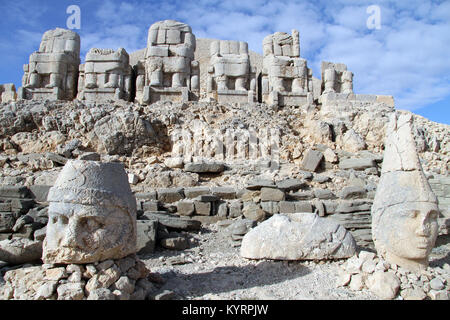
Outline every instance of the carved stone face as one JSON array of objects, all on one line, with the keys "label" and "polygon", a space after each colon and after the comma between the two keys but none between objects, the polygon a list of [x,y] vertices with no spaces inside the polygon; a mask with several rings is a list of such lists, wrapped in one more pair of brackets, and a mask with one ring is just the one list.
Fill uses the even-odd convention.
[{"label": "carved stone face", "polygon": [[120,208],[107,207],[88,205],[60,203],[51,203],[49,207],[49,220],[47,228],[47,236],[45,240],[46,255],[61,262],[71,263],[100,261],[104,257],[112,256],[123,250],[132,241],[131,236],[133,235],[132,222],[127,219],[127,214]]},{"label": "carved stone face", "polygon": [[136,201],[130,189],[126,173],[121,163],[104,163],[92,161],[70,160],[66,164],[48,195],[49,209],[49,219],[46,236],[43,246],[43,262],[48,263],[61,263],[65,264],[78,263],[89,263],[111,259],[119,259],[136,252]]},{"label": "carved stone face", "polygon": [[383,231],[378,233],[376,238],[380,246],[384,248],[385,254],[391,261],[400,265],[404,265],[405,263],[414,269],[420,268],[420,265],[426,265],[428,257],[435,243],[438,231],[438,225],[437,221],[438,213],[438,208],[436,204],[431,202],[407,202],[407,203],[395,205],[386,208],[380,219],[379,224],[383,226]]}]

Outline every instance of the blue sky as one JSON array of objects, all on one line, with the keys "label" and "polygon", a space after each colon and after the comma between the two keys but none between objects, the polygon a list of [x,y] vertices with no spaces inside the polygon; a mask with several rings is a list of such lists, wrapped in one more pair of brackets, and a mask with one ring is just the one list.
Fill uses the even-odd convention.
[{"label": "blue sky", "polygon": [[[54,0],[47,1],[29,0],[0,0],[0,83],[15,83],[17,88],[21,85],[22,65],[27,63],[29,55],[38,49],[42,34],[47,30],[57,27],[66,28],[67,15],[66,10],[69,5],[78,5],[81,9],[81,30],[74,30],[80,34],[82,45],[81,59],[91,47],[116,49],[123,46],[130,53],[146,46],[148,28],[155,22],[166,19],[174,19],[190,24],[197,38],[212,38],[247,41],[251,50],[262,53],[262,41],[265,36],[276,31],[290,32],[293,28],[300,31],[301,56],[306,58],[316,77],[320,78],[320,61],[344,62],[354,74],[354,89],[356,93],[393,95],[398,109],[407,109],[438,122],[450,124],[450,1],[430,1],[412,0],[408,1],[368,0],[303,1],[231,0],[162,1],[110,0],[103,1],[91,0],[78,1]],[[371,14],[366,11],[371,4],[380,7],[381,29],[369,29],[366,23]]]}]

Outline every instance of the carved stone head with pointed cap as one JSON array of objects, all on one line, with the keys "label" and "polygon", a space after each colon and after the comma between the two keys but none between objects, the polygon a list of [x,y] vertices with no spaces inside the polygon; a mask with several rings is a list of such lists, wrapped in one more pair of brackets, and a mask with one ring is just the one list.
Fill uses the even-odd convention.
[{"label": "carved stone head with pointed cap", "polygon": [[435,243],[438,229],[437,217],[439,212],[437,200],[424,174],[420,163],[412,133],[412,116],[408,114],[400,114],[394,113],[391,117],[386,136],[384,157],[381,176],[372,208],[372,228],[373,238],[377,252],[389,262],[396,264],[412,271],[418,271],[428,268],[428,257]]},{"label": "carved stone head with pointed cap", "polygon": [[61,263],[65,264],[88,263],[110,259],[119,259],[136,252],[136,201],[131,191],[123,165],[119,163],[104,163],[91,161],[69,160],[58,177],[54,186],[50,189],[48,197],[49,207],[49,220],[43,248],[43,262],[48,263]]}]

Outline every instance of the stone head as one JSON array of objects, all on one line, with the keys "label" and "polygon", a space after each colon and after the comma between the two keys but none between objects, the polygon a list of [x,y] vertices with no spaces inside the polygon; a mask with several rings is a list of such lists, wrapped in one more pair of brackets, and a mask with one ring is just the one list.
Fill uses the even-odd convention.
[{"label": "stone head", "polygon": [[390,263],[394,263],[412,271],[424,270],[428,265],[428,257],[435,243],[438,231],[438,224],[437,220],[439,212],[437,198],[433,193],[421,167],[411,130],[412,120],[411,115],[401,115],[393,114],[389,125],[385,144],[386,146],[381,177],[378,186],[372,209],[372,230],[374,243],[378,253]]},{"label": "stone head", "polygon": [[45,263],[90,263],[110,259],[119,259],[136,252],[136,202],[129,185],[125,171],[122,164],[75,160],[76,161],[68,161],[59,176],[54,186],[50,189],[48,197],[49,207],[49,221],[47,227],[47,234],[44,242],[43,259]]},{"label": "stone head", "polygon": [[[396,181],[398,189],[404,192],[408,189],[416,194],[416,198],[409,197],[409,199],[398,193],[393,193],[391,197],[383,197],[392,200],[395,196],[404,201],[400,202],[396,201],[387,201],[383,202],[383,206],[379,207],[379,201],[383,201],[380,196],[375,198],[374,207],[372,212],[373,220],[373,230],[374,241],[377,251],[391,263],[396,264],[413,271],[424,269],[428,266],[428,257],[435,243],[438,232],[438,224],[437,220],[439,212],[437,201],[431,197],[427,199],[420,197],[419,190],[414,190],[407,187],[413,186],[416,181],[417,176],[405,177],[395,177],[391,176],[392,181]],[[386,186],[388,182],[381,182],[381,186]],[[405,183],[412,183],[407,186]]]}]

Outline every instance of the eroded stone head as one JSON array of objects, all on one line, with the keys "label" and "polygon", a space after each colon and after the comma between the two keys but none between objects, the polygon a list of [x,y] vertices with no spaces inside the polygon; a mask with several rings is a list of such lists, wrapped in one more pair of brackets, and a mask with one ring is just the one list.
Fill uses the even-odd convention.
[{"label": "eroded stone head", "polygon": [[91,161],[73,160],[66,163],[54,186],[50,189],[48,197],[49,204],[49,222],[47,226],[47,233],[43,248],[43,262],[48,263],[90,263],[110,259],[119,259],[136,252],[136,204],[135,199],[131,191],[123,165],[118,163],[103,163]]},{"label": "eroded stone head", "polygon": [[428,266],[428,258],[431,251],[434,246],[438,230],[437,220],[439,212],[436,196],[434,195],[421,167],[411,130],[412,122],[412,115],[401,115],[393,114],[387,131],[386,146],[383,164],[382,173],[372,209],[372,229],[375,246],[378,252],[388,261],[413,271],[424,269]]}]

